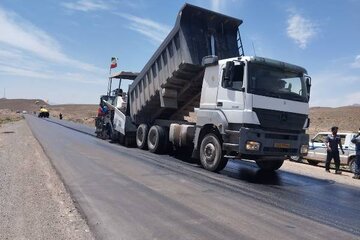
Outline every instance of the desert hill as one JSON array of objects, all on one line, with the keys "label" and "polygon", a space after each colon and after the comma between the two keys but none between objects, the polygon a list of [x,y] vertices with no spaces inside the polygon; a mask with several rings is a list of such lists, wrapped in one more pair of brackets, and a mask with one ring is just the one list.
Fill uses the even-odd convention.
[{"label": "desert hill", "polygon": [[[77,104],[55,105],[50,105],[39,99],[0,99],[0,115],[1,113],[1,109],[13,112],[26,110],[29,114],[39,110],[40,106],[44,106],[48,108],[52,117],[58,117],[59,113],[63,114],[64,119],[80,123],[86,124],[90,126],[94,126],[94,117],[96,117],[98,105],[94,104]],[[310,114],[311,124],[308,132],[311,136],[320,131],[329,131],[332,126],[338,126],[341,131],[357,131],[360,127],[360,105],[354,105],[336,108],[326,107],[312,107],[310,110]]]},{"label": "desert hill", "polygon": [[16,112],[20,112],[25,111],[31,113],[38,112],[41,106],[45,107],[50,111],[50,116],[54,117],[58,117],[61,112],[64,119],[72,121],[89,125],[94,127],[94,119],[97,113],[98,105],[94,104],[76,104],[54,105],[50,105],[44,101],[40,99],[6,99],[2,98],[0,101],[0,114],[3,115],[7,114],[12,116]]},{"label": "desert hill", "polygon": [[48,104],[44,101],[40,99],[11,99],[1,98],[0,101],[0,109],[7,109],[15,112],[18,111],[25,111],[29,112],[38,111],[41,105],[42,106],[48,106]]},{"label": "desert hill", "polygon": [[347,106],[335,108],[325,107],[314,107],[310,108],[310,119],[311,121],[309,130],[309,134],[312,135],[319,131],[330,131],[331,126],[338,126],[340,131],[355,131],[357,132],[360,127],[360,105],[354,105],[350,106]]}]

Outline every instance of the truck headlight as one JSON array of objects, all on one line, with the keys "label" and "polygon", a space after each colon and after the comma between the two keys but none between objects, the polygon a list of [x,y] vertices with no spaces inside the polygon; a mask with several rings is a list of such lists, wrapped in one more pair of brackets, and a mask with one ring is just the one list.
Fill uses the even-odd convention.
[{"label": "truck headlight", "polygon": [[309,152],[308,151],[309,146],[307,145],[301,145],[300,153],[305,155]]},{"label": "truck headlight", "polygon": [[255,141],[247,141],[246,144],[246,150],[253,151],[259,151],[260,149],[260,143]]}]

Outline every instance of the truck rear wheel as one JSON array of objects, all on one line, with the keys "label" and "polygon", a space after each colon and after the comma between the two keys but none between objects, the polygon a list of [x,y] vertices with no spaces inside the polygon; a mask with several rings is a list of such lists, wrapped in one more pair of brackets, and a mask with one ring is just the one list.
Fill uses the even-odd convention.
[{"label": "truck rear wheel", "polygon": [[268,171],[274,171],[279,169],[282,165],[284,161],[285,160],[257,160],[256,163],[260,169]]},{"label": "truck rear wheel", "polygon": [[149,127],[145,124],[140,124],[137,129],[136,134],[136,144],[138,148],[142,149],[146,149],[147,147],[147,138],[149,130]]},{"label": "truck rear wheel", "polygon": [[155,125],[151,127],[148,133],[147,142],[148,148],[150,152],[157,153],[163,153],[167,146],[167,136],[166,131],[163,127],[156,125]]},{"label": "truck rear wheel", "polygon": [[221,144],[218,137],[213,133],[207,133],[202,140],[200,148],[200,161],[202,165],[205,169],[209,171],[216,172],[221,171],[226,165],[228,161],[228,159],[224,158],[222,152]]}]

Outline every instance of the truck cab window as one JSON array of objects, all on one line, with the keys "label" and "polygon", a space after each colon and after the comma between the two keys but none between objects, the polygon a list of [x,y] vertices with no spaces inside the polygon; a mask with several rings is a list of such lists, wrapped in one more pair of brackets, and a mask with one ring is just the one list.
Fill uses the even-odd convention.
[{"label": "truck cab window", "polygon": [[232,69],[230,74],[230,78],[229,81],[225,82],[223,79],[222,86],[223,87],[229,89],[241,91],[243,86],[243,80],[244,70],[244,66],[242,65],[235,65]]},{"label": "truck cab window", "polygon": [[303,102],[309,102],[308,95],[306,85],[306,81],[303,76],[303,72],[299,71],[290,71],[284,68],[276,67],[271,65],[263,64],[250,63],[248,70],[248,79],[249,83],[248,92],[253,94],[296,101]]}]

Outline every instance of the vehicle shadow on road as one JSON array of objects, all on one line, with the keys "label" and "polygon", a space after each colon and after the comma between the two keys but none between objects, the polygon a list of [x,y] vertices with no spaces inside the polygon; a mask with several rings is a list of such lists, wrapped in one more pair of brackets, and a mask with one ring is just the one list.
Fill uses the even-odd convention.
[{"label": "vehicle shadow on road", "polygon": [[265,171],[256,167],[254,163],[239,161],[229,161],[229,162],[225,169],[220,173],[234,179],[236,179],[255,184],[269,185],[280,186],[292,186],[290,187],[303,186],[327,185],[336,183],[334,182],[336,181],[320,179],[289,172],[280,170],[274,171]]},{"label": "vehicle shadow on road", "polygon": [[230,177],[237,178],[237,179],[252,183],[258,184],[271,185],[283,185],[281,178],[277,172],[268,172],[260,169],[254,170],[255,169],[241,168],[236,174],[236,175],[230,172],[227,172],[226,175]]}]

